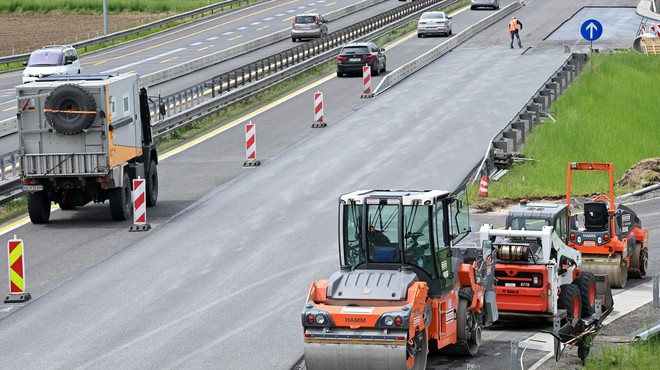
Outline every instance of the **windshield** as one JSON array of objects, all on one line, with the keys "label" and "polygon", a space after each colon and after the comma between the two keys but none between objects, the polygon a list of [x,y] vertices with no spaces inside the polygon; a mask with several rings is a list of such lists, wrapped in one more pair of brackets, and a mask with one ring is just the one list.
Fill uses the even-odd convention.
[{"label": "windshield", "polygon": [[28,66],[58,66],[62,65],[63,56],[63,52],[51,51],[42,51],[38,52],[33,52],[30,57],[28,62]]},{"label": "windshield", "polygon": [[549,226],[548,220],[538,219],[517,218],[513,218],[510,225],[511,229],[516,230],[522,230],[522,229],[534,231],[541,231],[543,226]]},{"label": "windshield", "polygon": [[295,23],[300,24],[312,24],[316,23],[316,18],[317,17],[309,15],[311,16],[296,16],[295,21]]},{"label": "windshield", "polygon": [[[350,266],[354,268],[364,263],[378,263],[399,264],[404,263],[416,266],[425,271],[433,278],[438,278],[434,264],[434,256],[432,238],[433,232],[431,228],[432,206],[411,205],[402,207],[398,204],[392,204],[387,202],[378,202],[377,204],[357,205],[353,203],[344,205],[342,212],[342,243],[343,247],[342,256],[342,264]],[[366,212],[367,224],[362,224],[362,218],[363,207],[367,207]],[[401,211],[403,211],[403,220],[401,220]],[[399,200],[389,200],[394,203]],[[364,229],[364,237],[361,237]]]},{"label": "windshield", "polygon": [[421,17],[421,19],[444,19],[445,17],[443,13],[429,13],[427,14],[423,14]]}]

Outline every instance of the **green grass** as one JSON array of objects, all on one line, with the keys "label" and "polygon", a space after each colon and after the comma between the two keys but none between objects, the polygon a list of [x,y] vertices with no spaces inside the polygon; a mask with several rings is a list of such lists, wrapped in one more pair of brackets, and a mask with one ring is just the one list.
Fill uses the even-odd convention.
[{"label": "green grass", "polygon": [[[103,0],[5,0],[0,3],[0,13],[9,14],[19,12],[44,13],[57,12],[63,14],[103,14]],[[203,7],[211,4],[212,2],[208,0],[107,0],[108,13],[134,12],[157,13],[180,13]]]},{"label": "green grass", "polygon": [[[489,182],[489,197],[514,199],[559,196],[566,194],[567,166],[569,162],[614,162],[615,181],[619,179],[629,167],[643,159],[660,156],[660,132],[658,118],[657,77],[660,73],[660,58],[631,52],[618,52],[611,54],[594,54],[593,71],[587,65],[577,80],[551,108],[557,110],[556,124],[548,120],[535,128],[524,145],[523,154],[530,160],[514,164],[510,172],[496,182]],[[581,172],[573,172],[572,195],[609,192],[609,181],[607,172]],[[615,193],[619,195],[635,189],[615,188]]]},{"label": "green grass", "polygon": [[660,343],[657,339],[644,342],[634,343],[628,345],[626,344],[605,348],[600,356],[588,356],[585,369],[591,370],[628,369],[644,370],[649,369],[657,369],[660,361],[660,353],[658,350]]}]

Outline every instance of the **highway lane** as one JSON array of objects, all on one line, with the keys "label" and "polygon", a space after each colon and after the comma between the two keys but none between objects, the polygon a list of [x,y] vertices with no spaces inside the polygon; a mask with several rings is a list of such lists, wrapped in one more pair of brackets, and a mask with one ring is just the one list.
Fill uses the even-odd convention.
[{"label": "highway lane", "polygon": [[[32,239],[27,244],[54,251],[50,265],[63,276],[56,286],[41,285],[41,298],[16,311],[0,322],[3,339],[16,330],[27,334],[14,343],[6,343],[7,353],[18,353],[29,342],[30,360],[24,363],[21,356],[1,359],[29,365],[68,364],[63,366],[170,368],[175,367],[208,367],[209,363],[240,365],[249,361],[247,368],[283,368],[301,354],[298,314],[310,280],[324,278],[336,269],[336,196],[357,187],[451,186],[455,180],[449,175],[463,170],[470,157],[463,155],[468,146],[445,145],[467,137],[476,143],[497,125],[498,116],[479,130],[451,131],[472,121],[463,117],[427,118],[411,129],[413,118],[390,122],[398,117],[390,112],[411,96],[409,85],[400,95],[397,88],[374,100],[361,102],[357,96],[331,98],[358,101],[341,113],[327,111],[330,128],[311,131],[311,90],[259,117],[259,144],[265,144],[263,168],[242,169],[242,125],[162,162],[161,176],[177,181],[163,182],[162,204],[152,209],[155,229],[144,238],[125,232],[127,225],[109,223],[105,206],[84,207],[72,213],[56,212],[55,223],[42,228],[26,227],[22,231]],[[512,58],[495,49],[497,63],[485,63],[488,49],[480,49],[446,65],[443,57],[437,70],[466,64],[466,60],[477,61],[471,76],[486,81],[476,86],[486,91],[499,85],[494,77],[484,78],[486,67],[492,65],[494,73],[504,77]],[[515,112],[529,96],[499,97],[490,102],[479,96],[465,103],[459,103],[467,90],[436,104],[439,109],[456,115],[474,105],[475,99],[488,112],[510,104]],[[76,268],[75,259],[88,248],[106,248],[109,258],[97,260],[65,276],[64,267]],[[522,65],[519,78],[531,86],[544,72],[541,62],[530,58],[529,65]],[[319,89],[338,92],[347,90],[347,83],[356,83],[359,79],[331,79]],[[188,210],[164,224],[165,220],[214,186],[225,184]],[[434,162],[420,178],[418,163]],[[534,58],[559,58],[553,51],[546,56],[538,54]],[[407,108],[414,111],[425,104],[422,100]],[[87,346],[90,337],[97,341],[93,347]],[[42,325],[37,335],[31,326]],[[374,106],[389,107],[378,113]],[[448,91],[454,91],[454,85],[448,83]],[[414,86],[415,76],[407,81]],[[442,73],[432,70],[434,78]]]},{"label": "highway lane", "polygon": [[[140,236],[133,233],[123,233],[130,223],[117,223],[110,221],[108,203],[99,205],[89,204],[72,211],[53,211],[49,224],[42,227],[29,224],[22,227],[26,245],[33,245],[37,250],[34,257],[30,259],[30,294],[39,297],[73,276],[115,253],[136,240]],[[166,159],[162,154],[159,166],[160,183],[158,207],[148,208],[150,222],[154,228],[215,188],[249,171],[241,166],[245,158],[243,127],[240,119],[233,128],[209,141],[200,143],[193,149]],[[258,158],[265,163],[272,159],[282,150],[323,131],[310,128],[313,117],[313,92],[318,89],[325,91],[325,121],[332,124],[369,101],[360,98],[362,87],[361,77],[332,78],[336,74],[332,73],[318,83],[329,80],[324,86],[311,87],[308,91],[285,102],[268,112],[251,118],[257,124],[258,142]],[[406,42],[397,41],[392,49],[387,46],[388,64],[394,68],[430,49],[446,38],[430,38],[418,39],[412,34]],[[454,18],[457,29],[488,15],[491,12],[464,12]],[[383,76],[373,77],[374,88]],[[61,241],[55,245],[50,241]],[[336,94],[330,91],[345,92]],[[0,279],[6,277],[0,273]]]},{"label": "highway lane", "polygon": [[[299,13],[316,11],[325,14],[359,2],[355,0],[315,0],[307,2],[300,0],[264,2],[235,11],[177,27],[134,41],[81,56],[82,73],[136,72],[141,75],[145,75],[217,52],[267,35],[279,31],[290,28],[292,17]],[[164,95],[170,94],[219,74],[239,67],[255,60],[256,56],[249,53],[211,68],[196,72],[186,78],[193,78],[195,82],[185,85],[180,81],[176,81],[171,84],[156,87]],[[401,5],[398,1],[384,1],[380,3],[328,23],[328,27],[331,32]],[[0,94],[12,97],[11,92],[15,86],[21,83],[22,70],[0,74]],[[294,43],[289,39],[263,48],[259,52],[269,55],[291,48]],[[15,113],[15,99],[4,100],[0,101],[0,120],[7,119]]]}]

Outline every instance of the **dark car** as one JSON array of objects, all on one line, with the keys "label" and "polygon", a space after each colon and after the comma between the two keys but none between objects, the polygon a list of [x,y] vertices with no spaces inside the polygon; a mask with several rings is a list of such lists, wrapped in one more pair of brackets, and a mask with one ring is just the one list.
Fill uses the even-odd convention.
[{"label": "dark car", "polygon": [[337,76],[342,77],[346,74],[354,73],[355,74],[362,74],[362,67],[366,65],[371,66],[371,73],[374,77],[386,71],[386,57],[384,53],[385,48],[379,47],[372,42],[352,42],[343,46],[337,58]]}]

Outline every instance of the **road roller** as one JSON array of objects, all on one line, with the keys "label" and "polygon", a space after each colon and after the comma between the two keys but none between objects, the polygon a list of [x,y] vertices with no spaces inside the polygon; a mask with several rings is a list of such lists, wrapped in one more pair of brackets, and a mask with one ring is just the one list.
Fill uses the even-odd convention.
[{"label": "road roller", "polygon": [[642,227],[641,221],[633,210],[626,206],[614,202],[614,167],[612,163],[585,162],[569,162],[568,169],[566,203],[571,208],[571,194],[572,172],[577,171],[603,171],[609,173],[609,196],[602,193],[597,195],[590,201],[583,204],[583,215],[580,219],[575,214],[570,226],[568,244],[581,252],[583,257],[582,269],[597,274],[607,274],[612,288],[624,288],[628,277],[635,278],[641,278],[646,275],[648,264],[648,230]]},{"label": "road roller", "polygon": [[476,355],[480,345],[482,328],[491,325],[498,317],[494,288],[494,262],[492,244],[458,244],[470,233],[467,194],[464,186],[454,191],[434,190],[362,190],[341,195],[339,199],[339,255],[340,269],[327,279],[312,282],[302,313],[305,365],[308,370],[327,369],[376,369],[380,370],[425,369],[428,352],[436,351],[453,355]]}]

